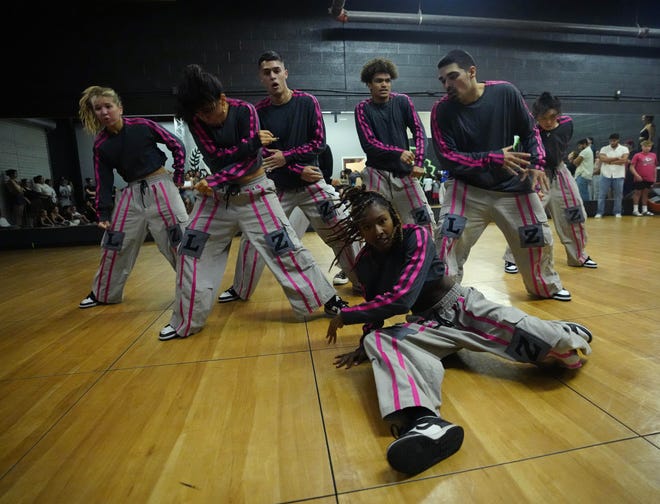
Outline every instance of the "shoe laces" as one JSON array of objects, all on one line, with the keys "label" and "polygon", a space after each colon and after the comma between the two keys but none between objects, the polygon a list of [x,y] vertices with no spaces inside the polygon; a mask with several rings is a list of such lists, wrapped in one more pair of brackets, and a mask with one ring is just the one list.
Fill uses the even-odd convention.
[{"label": "shoe laces", "polygon": [[349,305],[349,303],[337,295],[336,294],[335,299],[333,304],[341,308],[348,307]]}]

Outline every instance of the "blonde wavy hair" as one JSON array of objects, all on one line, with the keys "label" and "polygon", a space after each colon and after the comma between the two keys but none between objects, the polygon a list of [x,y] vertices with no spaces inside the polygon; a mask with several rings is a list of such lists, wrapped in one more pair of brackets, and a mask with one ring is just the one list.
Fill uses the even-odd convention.
[{"label": "blonde wavy hair", "polygon": [[92,99],[99,97],[106,97],[111,99],[118,107],[122,107],[121,99],[117,93],[112,88],[99,86],[90,86],[84,90],[79,101],[79,116],[85,130],[93,134],[99,133],[104,127],[102,123],[97,118],[94,111]]}]

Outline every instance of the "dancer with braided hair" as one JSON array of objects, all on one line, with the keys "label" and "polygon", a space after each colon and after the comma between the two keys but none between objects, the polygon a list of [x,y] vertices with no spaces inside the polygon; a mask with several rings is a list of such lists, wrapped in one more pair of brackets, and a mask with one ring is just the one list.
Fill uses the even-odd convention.
[{"label": "dancer with braided hair", "polygon": [[[428,228],[413,224],[404,224],[390,201],[377,192],[352,187],[342,195],[351,215],[339,224],[334,237],[346,243],[362,240],[366,243],[357,257],[356,273],[363,286],[366,302],[344,309],[330,321],[326,336],[328,343],[336,343],[338,329],[350,324],[363,324],[360,345],[354,351],[336,356],[334,365],[349,367],[371,360],[382,417],[397,429],[400,435],[387,449],[387,460],[394,469],[407,474],[419,473],[455,453],[462,445],[464,430],[438,416],[441,399],[441,387],[444,371],[442,358],[463,348],[492,353],[509,360],[534,364],[556,363],[567,368],[579,368],[582,364],[578,351],[589,355],[592,336],[587,328],[572,322],[541,320],[513,307],[500,305],[488,300],[476,289],[459,285],[446,276]],[[385,327],[386,318],[407,313],[407,322]]]}]

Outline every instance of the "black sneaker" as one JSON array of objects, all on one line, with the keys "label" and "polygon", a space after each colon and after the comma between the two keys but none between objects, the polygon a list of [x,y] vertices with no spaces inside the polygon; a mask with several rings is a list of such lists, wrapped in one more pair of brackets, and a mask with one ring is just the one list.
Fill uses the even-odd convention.
[{"label": "black sneaker", "polygon": [[511,274],[515,274],[519,272],[519,270],[516,264],[516,263],[505,261],[504,271],[507,273]]},{"label": "black sneaker", "polygon": [[566,322],[566,325],[569,326],[570,330],[587,341],[589,343],[591,343],[593,337],[591,332],[585,327],[579,324],[572,322]]},{"label": "black sneaker", "polygon": [[93,307],[98,305],[105,304],[98,301],[93,292],[90,292],[87,297],[82,300],[79,304],[79,308],[83,309]]},{"label": "black sneaker", "polygon": [[334,295],[331,299],[324,304],[324,310],[327,315],[331,316],[335,316],[339,314],[342,308],[349,306],[349,303],[345,301],[340,297],[338,295]]},{"label": "black sneaker", "polygon": [[347,284],[349,280],[345,272],[343,271],[338,272],[333,278],[333,285],[343,285]]},{"label": "black sneaker", "polygon": [[226,303],[241,299],[237,292],[232,288],[234,287],[231,287],[219,295],[218,299],[218,303]]},{"label": "black sneaker", "polygon": [[418,419],[414,426],[390,445],[387,451],[387,458],[391,467],[400,472],[412,475],[419,473],[447,458],[459,450],[462,444],[464,436],[464,431],[462,427],[450,423],[438,417],[427,416]]}]

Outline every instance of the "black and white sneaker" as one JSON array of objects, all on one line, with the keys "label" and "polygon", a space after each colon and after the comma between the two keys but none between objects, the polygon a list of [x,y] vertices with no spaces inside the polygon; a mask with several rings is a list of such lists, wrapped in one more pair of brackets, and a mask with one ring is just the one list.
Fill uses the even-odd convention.
[{"label": "black and white sneaker", "polygon": [[237,292],[232,288],[234,287],[231,287],[219,295],[218,299],[218,303],[226,303],[241,299]]},{"label": "black and white sneaker", "polygon": [[561,301],[571,301],[572,297],[569,291],[565,289],[561,289],[561,290],[557,292],[552,295],[552,299],[558,300]]},{"label": "black and white sneaker", "polygon": [[464,431],[462,427],[450,423],[438,417],[426,416],[417,420],[413,427],[388,446],[387,459],[391,467],[402,473],[413,475],[421,472],[452,455],[460,449],[464,438]]},{"label": "black and white sneaker", "polygon": [[93,292],[90,292],[87,297],[82,300],[79,304],[79,308],[83,309],[93,307],[104,303],[99,302],[95,296]]},{"label": "black and white sneaker", "polygon": [[515,274],[519,272],[519,270],[516,264],[516,263],[505,261],[504,271],[507,273],[511,274]]},{"label": "black and white sneaker", "polygon": [[349,306],[349,303],[345,301],[340,297],[338,295],[334,295],[331,299],[324,304],[324,310],[327,315],[331,316],[335,316],[340,313],[342,308]]},{"label": "black and white sneaker", "polygon": [[587,258],[582,264],[582,266],[588,268],[592,268],[594,269],[598,267],[597,263],[594,261],[589,257],[587,257]]},{"label": "black and white sneaker", "polygon": [[571,331],[584,339],[589,343],[591,343],[593,337],[591,332],[585,327],[579,324],[572,322],[566,322],[565,324],[569,327]]},{"label": "black and white sneaker", "polygon": [[159,336],[159,340],[164,341],[180,337],[172,326],[168,324],[160,331]]},{"label": "black and white sneaker", "polygon": [[345,272],[343,271],[338,272],[333,278],[333,285],[343,285],[347,284],[349,280]]}]

